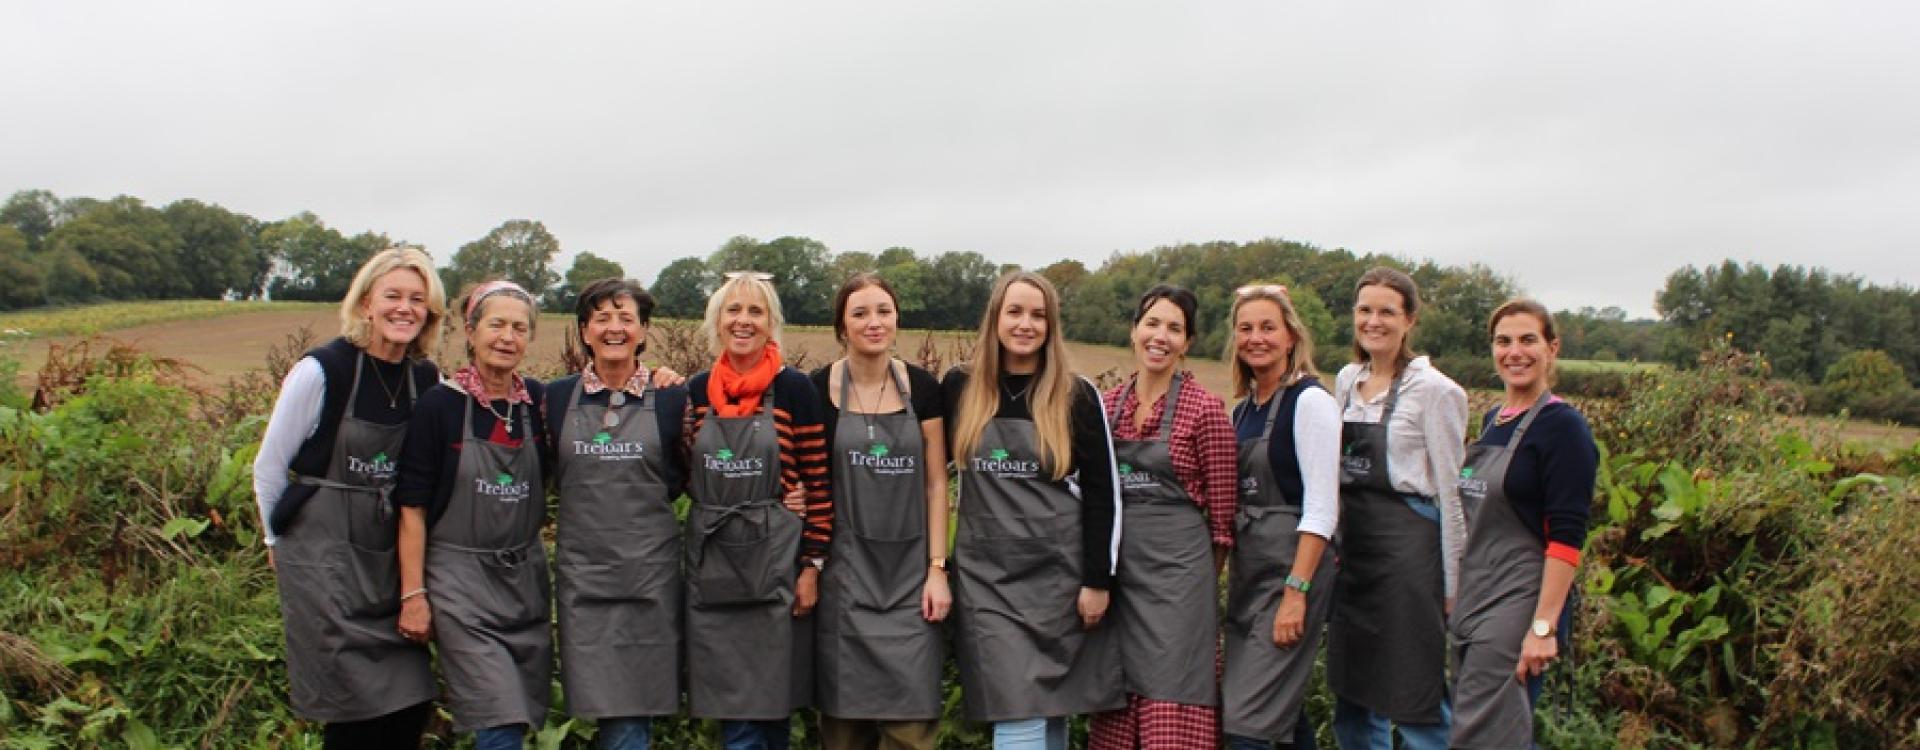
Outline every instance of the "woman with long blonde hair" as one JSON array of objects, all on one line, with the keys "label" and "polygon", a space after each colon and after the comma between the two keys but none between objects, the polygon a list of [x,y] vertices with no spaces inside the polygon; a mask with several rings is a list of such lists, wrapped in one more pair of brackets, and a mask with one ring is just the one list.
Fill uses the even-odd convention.
[{"label": "woman with long blonde hair", "polygon": [[1110,435],[1098,393],[1091,383],[1072,374],[1061,332],[1059,295],[1045,277],[1016,270],[998,279],[980,327],[974,364],[948,372],[942,386],[953,421],[951,443],[961,485],[953,581],[958,622],[957,655],[968,718],[994,723],[994,747],[1065,749],[1067,715],[1115,709],[1124,705],[1120,667],[1107,629],[1102,627],[1117,562],[1119,497]]}]

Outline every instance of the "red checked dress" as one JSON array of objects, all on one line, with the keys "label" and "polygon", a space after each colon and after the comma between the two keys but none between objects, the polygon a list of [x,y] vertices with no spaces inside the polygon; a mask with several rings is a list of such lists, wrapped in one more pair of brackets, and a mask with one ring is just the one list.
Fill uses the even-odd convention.
[{"label": "red checked dress", "polygon": [[[1222,401],[1197,384],[1189,371],[1175,400],[1174,422],[1169,446],[1176,474],[1185,489],[1205,511],[1214,545],[1230,548],[1238,487],[1237,464],[1238,442]],[[1130,693],[1126,709],[1096,714],[1092,719],[1088,750],[1216,748],[1219,740],[1218,708],[1147,699]],[[1104,405],[1111,414],[1120,397],[1118,424],[1112,425],[1115,439],[1140,439],[1148,437],[1135,428],[1139,404],[1136,392],[1125,383],[1103,394]],[[1145,422],[1149,431],[1158,429],[1166,400],[1156,400]]]}]

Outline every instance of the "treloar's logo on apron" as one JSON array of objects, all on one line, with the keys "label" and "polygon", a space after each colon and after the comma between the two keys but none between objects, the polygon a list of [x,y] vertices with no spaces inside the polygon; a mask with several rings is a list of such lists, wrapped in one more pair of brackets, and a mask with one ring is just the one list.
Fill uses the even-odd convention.
[{"label": "treloar's logo on apron", "polygon": [[475,491],[477,495],[495,498],[503,502],[518,502],[528,497],[530,493],[530,482],[518,481],[509,473],[503,472],[491,479],[475,478]]},{"label": "treloar's logo on apron", "polygon": [[1029,479],[1038,476],[1041,467],[1038,461],[1012,458],[1005,448],[996,448],[989,451],[989,458],[972,457],[971,466],[974,471],[989,474],[998,479]]},{"label": "treloar's logo on apron", "polygon": [[873,474],[882,475],[897,475],[913,473],[916,466],[915,456],[910,455],[894,456],[886,444],[876,442],[865,451],[851,450],[847,451],[849,466],[867,469]]},{"label": "treloar's logo on apron", "polygon": [[1137,471],[1130,463],[1120,462],[1117,467],[1123,489],[1146,489],[1158,486],[1158,481],[1152,474],[1142,471]]},{"label": "treloar's logo on apron", "polygon": [[579,457],[587,456],[596,457],[603,461],[618,461],[644,459],[645,455],[644,444],[638,441],[615,441],[608,431],[602,430],[593,436],[591,440],[573,442],[574,456]]},{"label": "treloar's logo on apron", "polygon": [[1358,476],[1369,474],[1372,468],[1371,457],[1364,455],[1349,455],[1342,456],[1342,464],[1344,469],[1348,474]]},{"label": "treloar's logo on apron", "polygon": [[1239,485],[1240,493],[1244,496],[1258,495],[1259,491],[1259,482],[1256,476],[1244,476],[1239,481]]},{"label": "treloar's logo on apron", "polygon": [[1474,477],[1475,469],[1471,466],[1461,468],[1458,484],[1459,492],[1463,495],[1478,499],[1484,497],[1488,489],[1487,480]]},{"label": "treloar's logo on apron", "polygon": [[393,478],[396,472],[396,466],[390,459],[385,452],[380,452],[369,458],[348,457],[348,471],[361,477],[372,480],[387,480]]},{"label": "treloar's logo on apron", "polygon": [[710,472],[717,473],[729,479],[735,479],[759,476],[766,468],[765,460],[759,457],[737,458],[730,448],[722,448],[716,452],[703,454],[703,466]]}]

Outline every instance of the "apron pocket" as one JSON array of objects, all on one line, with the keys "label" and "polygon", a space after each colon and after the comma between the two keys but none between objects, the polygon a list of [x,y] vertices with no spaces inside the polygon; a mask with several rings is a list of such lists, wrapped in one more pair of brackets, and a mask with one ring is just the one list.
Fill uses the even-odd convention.
[{"label": "apron pocket", "polygon": [[[706,516],[722,512],[702,508],[688,528],[696,535],[699,563],[692,572],[692,600],[697,605],[753,604],[780,601],[783,589],[790,589],[794,574],[792,556],[797,541],[799,520],[783,507],[769,505],[739,510],[712,531],[702,534]],[[790,545],[787,535],[794,537]]]},{"label": "apron pocket", "polygon": [[921,538],[895,539],[877,539],[854,534],[853,543],[842,548],[837,557],[828,565],[843,565],[849,604],[856,609],[879,612],[888,612],[917,602],[925,580],[923,566],[925,543]]},{"label": "apron pocket", "polygon": [[1257,507],[1241,509],[1236,515],[1234,563],[1244,566],[1248,572],[1262,572],[1278,571],[1277,575],[1282,578],[1291,570],[1298,541],[1297,533],[1299,514],[1293,511]]},{"label": "apron pocket", "polygon": [[397,543],[397,519],[390,504],[388,491],[354,491],[338,493],[346,504],[348,536],[351,545],[370,551],[378,551],[393,554]]},{"label": "apron pocket", "polygon": [[670,573],[677,572],[678,557],[662,561],[641,559],[627,560],[604,564],[576,564],[560,563],[558,573],[568,585],[577,600],[585,602],[614,602],[659,599],[671,578]]},{"label": "apron pocket", "polygon": [[363,619],[386,617],[397,614],[400,606],[397,554],[392,548],[382,551],[366,549],[354,544],[345,546],[347,562],[345,574],[334,586],[343,610],[350,618]]},{"label": "apron pocket", "polygon": [[477,600],[486,604],[483,610],[475,613],[475,619],[487,627],[512,631],[548,619],[546,569],[544,556],[531,555],[516,564],[510,565],[482,555],[478,568],[484,575],[484,580],[477,583],[484,593]]}]

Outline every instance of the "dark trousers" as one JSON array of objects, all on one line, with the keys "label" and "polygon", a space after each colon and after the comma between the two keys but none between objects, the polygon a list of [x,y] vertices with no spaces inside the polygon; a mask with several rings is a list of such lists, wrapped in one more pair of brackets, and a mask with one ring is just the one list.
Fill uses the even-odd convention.
[{"label": "dark trousers", "polygon": [[326,724],[323,734],[323,747],[329,750],[345,750],[353,748],[364,748],[386,750],[417,750],[420,746],[421,736],[432,713],[432,702],[424,702],[381,716],[361,721]]}]

